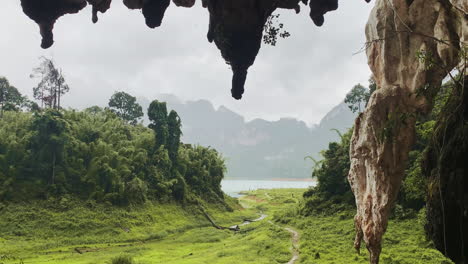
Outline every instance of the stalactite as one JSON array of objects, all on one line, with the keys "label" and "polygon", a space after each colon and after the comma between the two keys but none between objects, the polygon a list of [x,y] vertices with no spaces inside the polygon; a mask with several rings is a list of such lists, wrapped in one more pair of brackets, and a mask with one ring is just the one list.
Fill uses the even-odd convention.
[{"label": "stalactite", "polygon": [[87,0],[90,5],[92,5],[92,21],[93,23],[97,23],[98,21],[98,16],[97,14],[98,12],[105,13],[110,7],[112,0]]},{"label": "stalactite", "polygon": [[53,36],[53,28],[55,23],[58,18],[66,14],[71,14],[76,13],[83,9],[87,4],[86,0],[47,0],[49,1],[41,0],[21,0],[21,3],[23,11],[27,16],[36,22],[39,26],[42,39],[41,47],[45,49],[53,45],[54,41]]},{"label": "stalactite", "polygon": [[[308,0],[202,0],[202,6],[209,10],[209,27],[207,36],[209,43],[214,41],[223,58],[231,67],[233,74],[231,94],[236,99],[241,99],[243,94],[248,70],[253,64],[261,46],[263,31],[267,19],[277,8],[294,9],[298,14],[300,10],[299,3],[307,4]],[[48,48],[53,44],[53,35],[52,31],[55,21],[62,15],[77,12],[86,6],[86,1],[92,6],[92,20],[95,24],[98,20],[97,12],[105,13],[110,7],[111,0],[21,0],[24,11],[28,16],[39,24],[43,39],[41,47]],[[122,0],[129,9],[142,9],[147,27],[154,28],[161,26],[166,10],[170,4],[170,0]],[[310,16],[316,25],[321,26],[324,21],[324,14],[338,8],[338,0],[314,0],[309,2],[310,10]],[[196,0],[172,0],[176,6],[185,7],[193,7]]]}]

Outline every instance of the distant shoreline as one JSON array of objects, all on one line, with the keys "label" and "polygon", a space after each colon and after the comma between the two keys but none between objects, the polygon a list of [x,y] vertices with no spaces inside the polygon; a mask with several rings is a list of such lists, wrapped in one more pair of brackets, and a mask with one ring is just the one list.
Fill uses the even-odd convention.
[{"label": "distant shoreline", "polygon": [[233,178],[228,178],[223,180],[241,181],[282,181],[301,182],[316,182],[316,180],[315,179],[299,178],[281,178],[263,179],[251,179]]}]

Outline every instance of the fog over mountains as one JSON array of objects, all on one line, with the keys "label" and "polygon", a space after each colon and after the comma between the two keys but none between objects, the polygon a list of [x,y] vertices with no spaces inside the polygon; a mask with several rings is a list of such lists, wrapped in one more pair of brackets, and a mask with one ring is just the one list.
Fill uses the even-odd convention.
[{"label": "fog over mountains", "polygon": [[[337,105],[322,119],[320,123],[312,127],[308,127],[305,122],[292,118],[282,118],[277,121],[269,121],[261,119],[255,119],[246,123],[244,117],[221,105],[217,110],[208,100],[189,101],[185,102],[172,95],[163,94],[154,99],[167,102],[168,109],[177,111],[182,120],[183,142],[213,147],[223,154],[226,159],[228,169],[227,178],[232,179],[302,179],[311,177],[313,163],[309,160],[304,160],[304,156],[311,155],[316,158],[320,158],[319,152],[327,147],[329,142],[339,140],[338,134],[330,129],[337,129],[343,133],[353,125],[356,114],[352,113],[344,103]],[[138,101],[146,112],[151,100],[139,96]]]}]

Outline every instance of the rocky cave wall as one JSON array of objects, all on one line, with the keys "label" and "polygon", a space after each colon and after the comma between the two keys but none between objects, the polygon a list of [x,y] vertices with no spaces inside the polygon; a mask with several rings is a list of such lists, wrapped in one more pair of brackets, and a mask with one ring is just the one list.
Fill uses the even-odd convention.
[{"label": "rocky cave wall", "polygon": [[465,78],[455,83],[450,97],[442,112],[434,129],[434,136],[425,154],[423,165],[423,174],[427,177],[428,183],[427,202],[426,206],[427,214],[426,232],[434,243],[436,248],[452,259],[456,263],[467,263],[468,259],[468,145],[468,75]]},{"label": "rocky cave wall", "polygon": [[[425,113],[430,109],[433,98],[445,75],[459,63],[459,52],[462,46],[466,46],[468,0],[376,0],[375,5],[366,28],[368,61],[379,88],[372,96],[365,111],[356,120],[350,151],[351,167],[348,178],[356,198],[357,212],[355,219],[356,235],[355,246],[358,250],[363,239],[371,255],[370,263],[378,263],[381,247],[382,236],[386,230],[388,217],[400,186],[409,149],[414,140],[415,114]],[[338,0],[201,0],[202,5],[209,11],[209,26],[207,36],[209,42],[214,42],[226,62],[231,66],[233,73],[231,94],[236,100],[242,97],[248,69],[254,62],[261,46],[263,32],[266,20],[278,8],[292,9],[299,13],[301,3],[310,7],[309,16],[318,27],[324,23],[324,14],[338,8]],[[105,13],[109,8],[112,0],[20,0],[24,13],[39,25],[43,48],[48,48],[53,45],[53,26],[60,16],[79,12],[88,4],[92,5],[92,20],[95,24],[98,20],[98,12]],[[147,26],[154,28],[162,24],[165,11],[170,5],[170,0],[122,0],[129,9],[141,9]],[[195,0],[172,0],[176,6],[191,7],[195,4]]]},{"label": "rocky cave wall", "polygon": [[467,1],[431,0],[377,0],[366,27],[368,63],[375,77],[378,88],[371,97],[366,110],[356,119],[350,150],[351,166],[348,178],[356,198],[357,212],[355,219],[356,236],[355,247],[358,251],[363,239],[369,251],[371,263],[378,263],[381,250],[382,237],[386,230],[390,212],[393,206],[403,177],[409,150],[414,140],[416,115],[428,113],[432,106],[433,98],[440,86],[443,79],[460,61],[460,50],[466,49],[468,29],[467,24]]}]

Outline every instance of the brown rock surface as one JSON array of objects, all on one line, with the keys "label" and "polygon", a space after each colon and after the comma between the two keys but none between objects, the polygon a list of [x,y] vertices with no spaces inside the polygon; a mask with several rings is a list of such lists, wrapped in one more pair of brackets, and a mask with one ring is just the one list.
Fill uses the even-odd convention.
[{"label": "brown rock surface", "polygon": [[414,131],[415,115],[427,112],[431,107],[434,94],[449,71],[455,67],[459,59],[459,51],[466,34],[466,27],[457,25],[466,24],[466,16],[452,6],[449,0],[377,0],[366,27],[366,34],[369,45],[367,49],[368,62],[377,82],[378,90],[373,94],[365,111],[356,119],[350,150],[351,166],[348,178],[356,198],[357,212],[355,219],[356,234],[355,247],[359,251],[361,240],[364,240],[369,251],[371,263],[378,263],[381,249],[381,240],[386,229],[390,212],[394,204],[403,176],[409,149],[414,140]]}]

